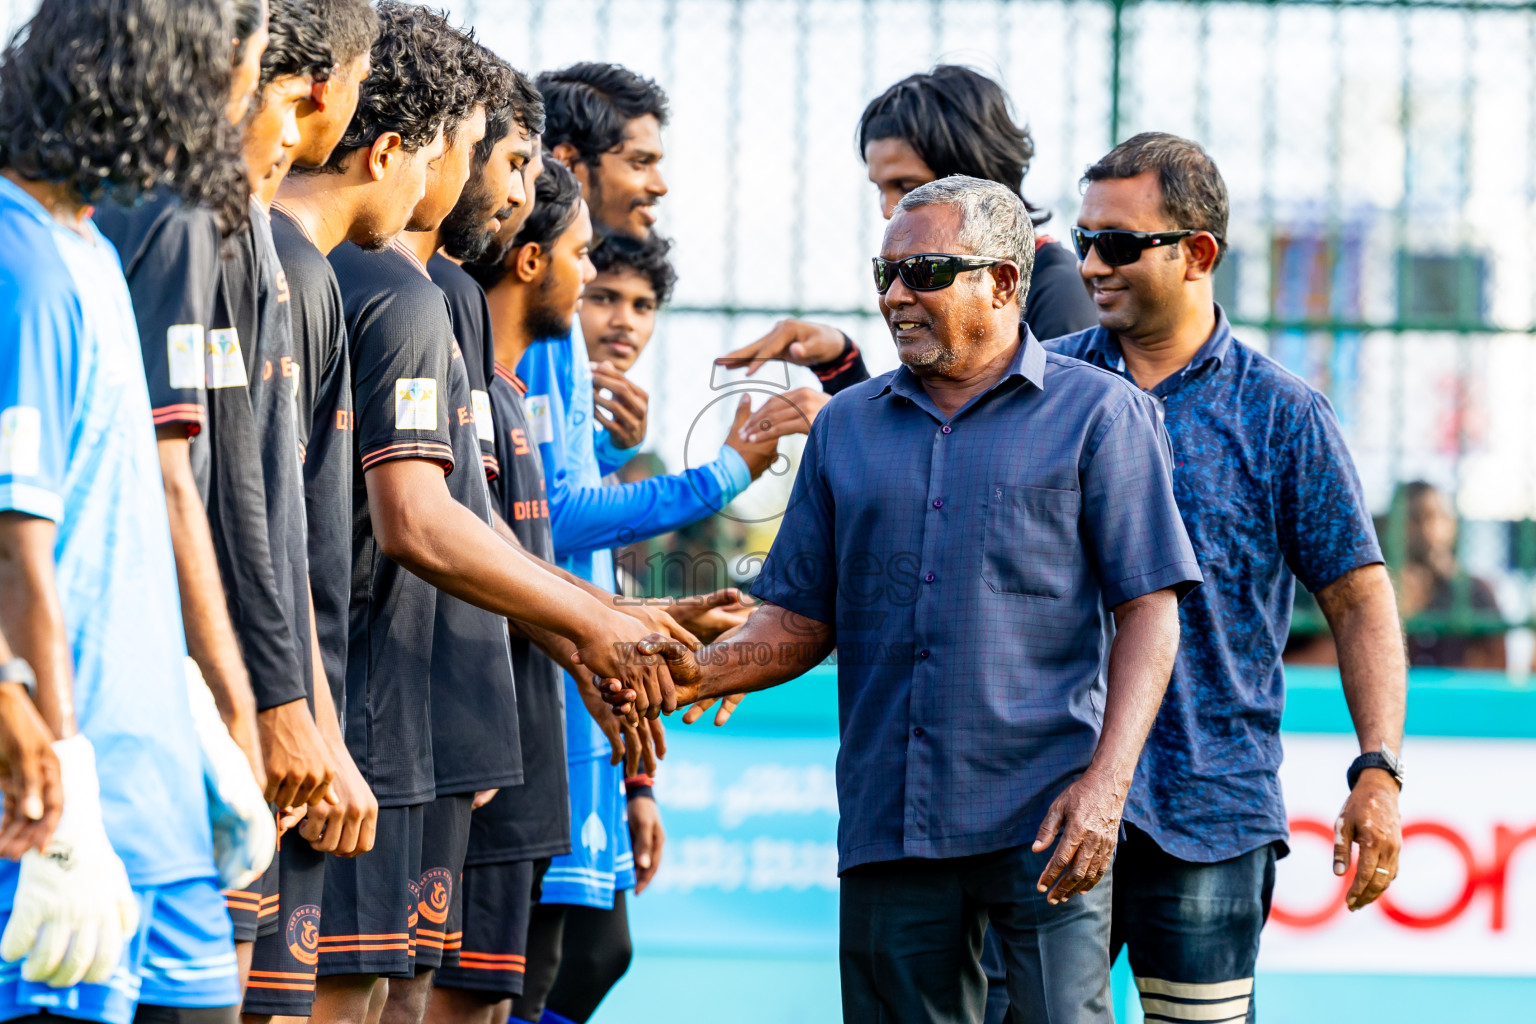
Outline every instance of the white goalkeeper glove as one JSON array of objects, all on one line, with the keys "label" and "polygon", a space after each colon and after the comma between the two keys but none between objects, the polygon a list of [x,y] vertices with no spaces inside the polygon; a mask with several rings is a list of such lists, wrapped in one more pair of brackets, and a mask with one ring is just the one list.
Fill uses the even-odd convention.
[{"label": "white goalkeeper glove", "polygon": [[189,657],[185,662],[189,702],[202,753],[216,864],[222,889],[245,889],[265,872],[274,855],[277,839],[275,820],[254,777],[248,759],[229,734],[196,663]]},{"label": "white goalkeeper glove", "polygon": [[138,931],[139,906],[122,862],[110,844],[103,824],[94,748],[83,734],[52,743],[60,767],[64,804],[61,820],[46,850],[24,853],[10,920],[0,940],[0,957],[11,962],[27,957],[20,973],[25,980],[62,988],[84,982],[106,983],[121,959],[124,946]]}]

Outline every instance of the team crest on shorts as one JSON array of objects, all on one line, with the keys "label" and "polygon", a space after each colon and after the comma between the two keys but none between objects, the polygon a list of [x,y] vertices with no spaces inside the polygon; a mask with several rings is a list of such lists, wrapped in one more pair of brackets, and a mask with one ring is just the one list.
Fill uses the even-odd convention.
[{"label": "team crest on shorts", "polygon": [[301,963],[313,967],[318,963],[318,940],[321,917],[320,907],[312,904],[305,904],[295,909],[289,918],[286,928],[286,938],[287,946],[292,956]]},{"label": "team crest on shorts", "polygon": [[441,925],[446,922],[450,907],[453,881],[451,873],[446,868],[433,868],[423,874],[420,884],[419,914],[432,924]]}]

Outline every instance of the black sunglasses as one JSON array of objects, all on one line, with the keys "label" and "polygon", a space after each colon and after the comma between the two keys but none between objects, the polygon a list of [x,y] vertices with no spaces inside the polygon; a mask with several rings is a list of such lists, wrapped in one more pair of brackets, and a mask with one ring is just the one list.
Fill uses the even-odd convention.
[{"label": "black sunglasses", "polygon": [[1161,232],[1143,232],[1115,229],[1092,231],[1072,227],[1072,234],[1077,252],[1081,261],[1086,259],[1090,248],[1096,249],[1102,261],[1109,266],[1122,266],[1137,262],[1146,249],[1169,244],[1197,233],[1193,230],[1181,230]]},{"label": "black sunglasses", "polygon": [[908,288],[914,291],[932,291],[941,290],[951,285],[959,273],[1011,261],[1004,259],[937,253],[923,253],[892,261],[875,256],[873,263],[875,282],[878,294],[885,294],[898,276]]}]

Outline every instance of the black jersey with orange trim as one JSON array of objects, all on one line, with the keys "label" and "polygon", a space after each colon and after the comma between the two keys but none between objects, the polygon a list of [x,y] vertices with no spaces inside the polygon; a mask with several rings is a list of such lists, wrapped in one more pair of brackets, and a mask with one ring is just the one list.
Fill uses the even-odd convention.
[{"label": "black jersey with orange trim", "polygon": [[456,263],[437,253],[426,264],[430,277],[443,291],[448,301],[456,336],[463,354],[476,411],[482,463],[488,480],[494,480],[500,471],[489,400],[489,383],[493,375],[494,351],[489,312],[484,292],[479,284]]},{"label": "black jersey with orange trim", "polygon": [[[566,763],[563,674],[559,667],[525,638],[511,638],[513,671],[518,683],[519,731],[523,753],[524,785],[505,790],[473,814],[467,864],[480,865],[553,856],[569,852],[571,845],[569,785]],[[537,444],[531,436],[523,400],[527,387],[507,368],[494,363],[490,394],[501,473],[491,484],[492,503],[528,552],[552,562],[554,553],[542,461]]]},{"label": "black jersey with orange trim", "polygon": [[[281,601],[286,612],[304,697],[315,700],[309,609],[309,532],[304,511],[304,470],[298,436],[298,396],[301,367],[293,352],[293,320],[287,276],[272,237],[272,217],[253,199],[250,203],[250,230],[237,237],[233,252],[226,246],[220,281],[221,293],[232,294],[226,314],[232,312],[242,335],[255,339],[253,352],[245,353],[251,379],[243,394],[249,400],[261,455],[261,475],[266,486],[267,541]],[[234,388],[217,401],[241,401],[240,390]],[[246,316],[256,316],[247,328]],[[257,639],[244,644],[248,650]]]},{"label": "black jersey with orange trim", "polygon": [[350,753],[383,807],[405,806],[431,801],[436,793],[430,707],[430,672],[438,590],[389,559],[381,550],[371,521],[366,480],[367,471],[400,459],[426,460],[453,474],[456,459],[448,424],[451,408],[448,388],[452,330],[445,299],[412,259],[391,248],[374,254],[343,242],[328,257],[341,291],[351,362],[354,420],[352,563],[349,643],[346,668],[346,737]]},{"label": "black jersey with orange trim", "polygon": [[263,710],[305,697],[309,690],[308,604],[300,615],[293,583],[306,562],[293,563],[295,541],[302,556],[302,505],[291,411],[292,380],[282,379],[288,398],[264,376],[267,367],[280,379],[292,337],[287,312],[278,300],[286,294],[259,208],[251,206],[249,224],[221,245],[211,213],[181,208],[173,199],[157,196],[135,208],[102,207],[96,218],[134,274],[130,283],[157,423],[201,428],[191,447],[232,625],[243,654],[258,708]]},{"label": "black jersey with orange trim", "polygon": [[[175,197],[158,191],[131,208],[109,203],[97,207],[92,219],[117,249],[129,287],[143,351],[143,358],[155,425],[183,424],[190,436],[199,433],[206,423],[205,352],[207,332],[212,320],[219,275],[220,232],[213,214],[205,209],[183,207]],[[206,489],[206,475],[198,483]]]},{"label": "black jersey with orange trim", "polygon": [[350,360],[341,292],[330,264],[296,221],[274,203],[271,227],[276,248],[290,288],[295,358],[299,365],[297,432],[303,466],[310,578],[321,659],[338,713],[345,718],[345,678],[352,565],[353,415]]},{"label": "black jersey with orange trim", "polygon": [[[436,786],[438,797],[520,785],[523,780],[518,698],[509,652],[506,619],[440,591],[433,639],[431,705]],[[482,456],[480,436],[489,425],[488,397],[478,403],[472,395],[466,359],[453,332],[442,341],[449,348],[449,427],[456,463],[467,471],[452,474],[446,482],[451,495],[489,526],[492,507],[484,472],[467,472]],[[441,295],[445,294],[422,269],[422,284]]]}]

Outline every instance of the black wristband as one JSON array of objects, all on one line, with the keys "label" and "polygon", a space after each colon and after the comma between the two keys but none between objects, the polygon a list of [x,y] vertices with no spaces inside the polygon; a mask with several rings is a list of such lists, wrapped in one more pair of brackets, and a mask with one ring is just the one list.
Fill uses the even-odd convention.
[{"label": "black wristband", "polygon": [[653,786],[648,785],[636,785],[626,787],[626,794],[628,802],[643,798],[654,800]]}]

